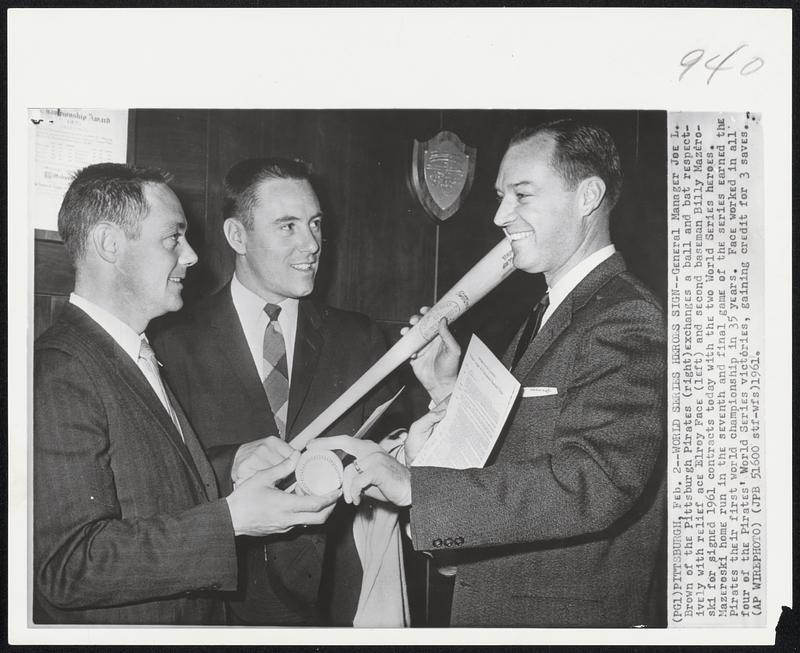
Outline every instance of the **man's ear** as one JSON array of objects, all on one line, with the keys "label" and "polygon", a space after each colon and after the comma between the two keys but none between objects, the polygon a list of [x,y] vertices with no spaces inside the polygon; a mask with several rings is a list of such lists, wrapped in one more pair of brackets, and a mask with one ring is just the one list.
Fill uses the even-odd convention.
[{"label": "man's ear", "polygon": [[118,225],[108,222],[103,221],[98,223],[92,230],[90,236],[90,243],[99,257],[112,264],[116,262],[124,246],[125,236],[122,229]]},{"label": "man's ear", "polygon": [[241,222],[235,218],[227,218],[223,225],[223,230],[226,238],[229,244],[238,255],[246,255],[247,230]]},{"label": "man's ear", "polygon": [[600,178],[596,176],[585,178],[579,185],[577,195],[579,205],[579,209],[582,217],[588,217],[598,209],[602,203],[606,193],[606,186],[604,181]]}]

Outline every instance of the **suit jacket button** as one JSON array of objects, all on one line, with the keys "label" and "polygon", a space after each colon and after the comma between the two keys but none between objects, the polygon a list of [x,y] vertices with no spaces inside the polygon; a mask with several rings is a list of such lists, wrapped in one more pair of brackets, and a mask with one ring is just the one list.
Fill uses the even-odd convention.
[{"label": "suit jacket button", "polygon": [[452,547],[453,543],[453,542],[452,538],[446,538],[444,541],[444,546],[450,548],[448,547]]},{"label": "suit jacket button", "polygon": [[442,540],[439,538],[437,538],[433,540],[432,545],[435,548],[441,548],[442,546]]},{"label": "suit jacket button", "polygon": [[464,544],[464,538],[460,536],[458,538],[457,536],[454,540],[455,545],[460,546]]}]

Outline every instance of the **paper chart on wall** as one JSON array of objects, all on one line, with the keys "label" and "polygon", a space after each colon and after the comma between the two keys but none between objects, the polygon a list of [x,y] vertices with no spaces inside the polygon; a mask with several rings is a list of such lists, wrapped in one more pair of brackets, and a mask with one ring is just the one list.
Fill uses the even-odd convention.
[{"label": "paper chart on wall", "polygon": [[57,230],[58,211],[67,188],[75,172],[90,164],[105,162],[125,163],[127,154],[128,110],[43,108],[29,110],[29,207],[30,222],[35,229]]}]

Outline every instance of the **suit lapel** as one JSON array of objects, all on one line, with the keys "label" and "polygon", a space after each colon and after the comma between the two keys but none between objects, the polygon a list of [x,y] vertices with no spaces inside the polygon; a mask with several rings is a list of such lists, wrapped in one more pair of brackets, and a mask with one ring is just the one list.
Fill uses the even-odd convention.
[{"label": "suit lapel", "polygon": [[288,435],[287,440],[291,440],[294,435],[292,428],[310,388],[321,352],[323,339],[320,330],[322,319],[318,310],[310,299],[301,299],[298,308],[298,317],[288,406],[286,431]]},{"label": "suit lapel", "polygon": [[542,355],[571,322],[573,311],[569,295],[559,306],[532,341],[522,356],[514,372],[514,376],[518,379],[524,379]]},{"label": "suit lapel", "polygon": [[[121,380],[144,405],[158,423],[165,436],[177,451],[189,469],[196,473],[196,468],[183,439],[171,419],[167,411],[139,368],[121,348],[117,347],[115,354],[115,370]],[[171,392],[167,390],[173,409],[177,411],[178,404]]]},{"label": "suit lapel", "polygon": [[[619,253],[615,253],[592,270],[573,290],[561,303],[533,340],[521,358],[514,373],[516,379],[524,379],[530,372],[542,356],[570,324],[574,313],[581,308],[612,278],[625,271],[624,261]],[[507,366],[510,361],[510,352],[513,352],[520,335],[518,333],[503,359]]]},{"label": "suit lapel", "polygon": [[254,406],[262,406],[265,423],[265,435],[277,434],[277,430],[258,371],[247,343],[244,331],[233,303],[229,283],[215,296],[216,300],[209,305],[209,318],[211,327],[215,332],[211,345],[215,348],[219,357],[225,360],[240,381],[243,392]]},{"label": "suit lapel", "polygon": [[[105,357],[109,365],[124,386],[128,388],[131,396],[137,400],[158,424],[165,438],[177,451],[184,462],[191,470],[195,471],[195,466],[183,441],[167,411],[139,368],[129,356],[104,329],[82,311],[70,303],[64,313],[64,317],[70,321],[87,334],[87,339],[97,346],[97,351]],[[177,408],[177,403],[172,397],[173,408]]]},{"label": "suit lapel", "polygon": [[218,493],[215,475],[206,455],[195,433],[175,396],[169,386],[165,383],[166,391],[178,418],[186,448],[191,456],[191,462],[190,467],[200,484],[204,486],[207,499],[214,500],[218,498]]}]

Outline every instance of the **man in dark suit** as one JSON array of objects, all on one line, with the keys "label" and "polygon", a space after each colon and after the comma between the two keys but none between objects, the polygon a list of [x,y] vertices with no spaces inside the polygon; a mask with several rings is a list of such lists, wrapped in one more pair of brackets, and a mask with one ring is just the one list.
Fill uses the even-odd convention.
[{"label": "man in dark suit", "polygon": [[[606,130],[572,121],[555,121],[516,135],[504,156],[495,185],[500,203],[494,220],[512,242],[515,268],[531,273],[543,273],[549,290],[503,359],[524,388],[487,466],[481,469],[407,468],[365,443],[339,438],[313,445],[325,448],[341,448],[360,457],[346,473],[345,498],[357,502],[360,492],[410,506],[411,535],[415,549],[447,552],[456,569],[451,626],[595,627],[665,626],[665,559],[664,398],[666,354],[664,316],[658,301],[626,268],[610,239],[609,216],[621,190],[622,174],[617,149]],[[412,365],[436,402],[449,394],[456,378],[458,346],[442,322],[439,335]],[[430,431],[412,429],[406,444],[406,461],[413,460]]]},{"label": "man in dark suit", "polygon": [[[225,178],[224,234],[235,255],[235,273],[230,282],[155,337],[155,347],[164,362],[165,373],[209,454],[221,487],[231,486],[236,453],[242,443],[266,436],[279,436],[289,442],[385,352],[384,337],[366,316],[321,305],[307,296],[312,292],[321,252],[323,216],[305,164],[287,159],[251,159],[235,164]],[[245,538],[240,544],[240,585],[230,602],[232,623],[255,625],[352,625],[361,587],[362,570],[352,537],[352,509],[342,504],[325,526],[266,538]],[[379,390],[350,410],[326,432],[354,433],[385,394]]]},{"label": "man in dark suit", "polygon": [[[248,475],[227,498],[220,498],[213,472],[191,426],[158,370],[158,364],[143,332],[151,318],[181,308],[182,281],[188,268],[198,260],[185,238],[187,220],[163,172],[117,164],[97,164],[80,171],[68,189],[59,214],[59,229],[76,272],[75,290],[58,321],[36,341],[34,357],[34,623],[195,624],[224,623],[223,603],[217,590],[232,590],[237,582],[235,536],[284,532],[297,524],[324,523],[338,497],[338,491],[325,497],[290,496],[272,487],[275,482],[293,471],[298,459],[284,442],[260,442],[241,457]],[[257,461],[248,460],[251,452],[257,452]]]}]

